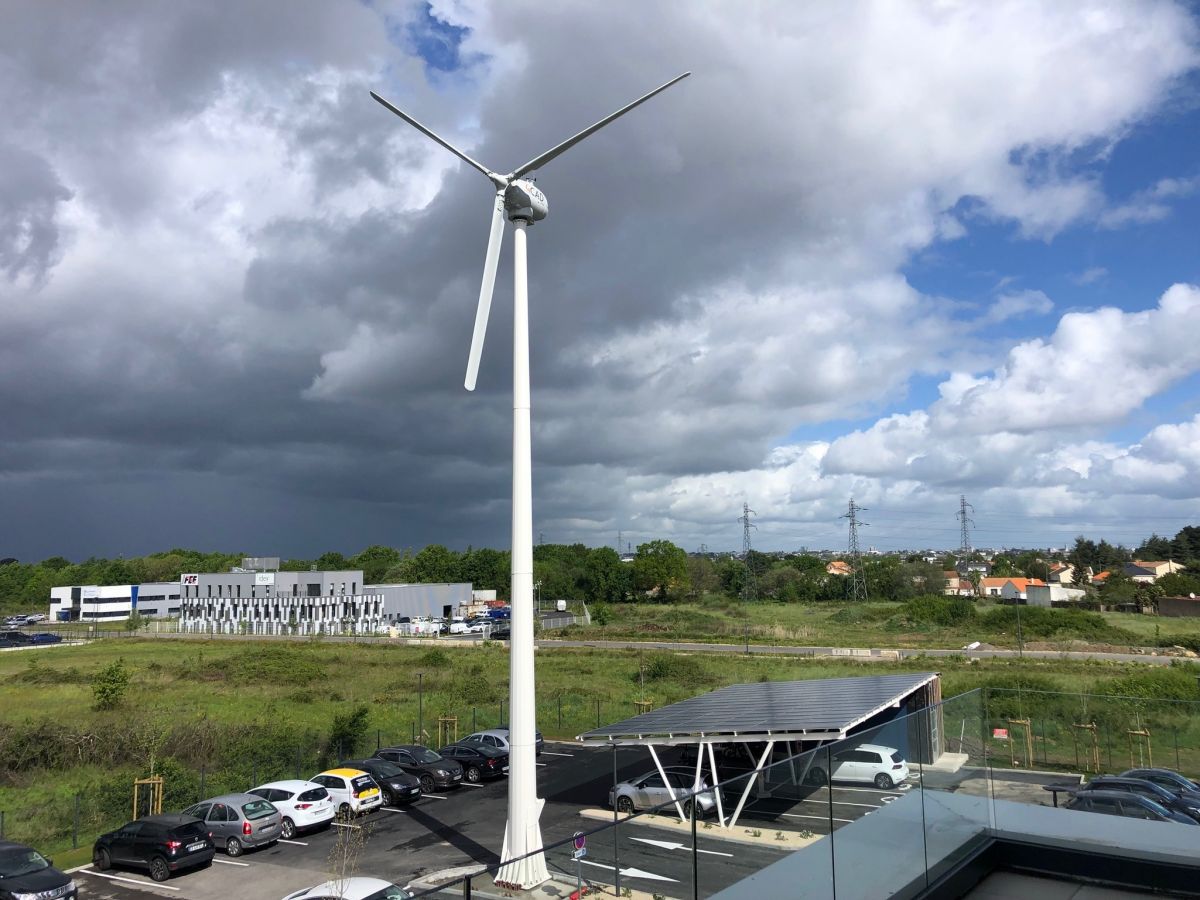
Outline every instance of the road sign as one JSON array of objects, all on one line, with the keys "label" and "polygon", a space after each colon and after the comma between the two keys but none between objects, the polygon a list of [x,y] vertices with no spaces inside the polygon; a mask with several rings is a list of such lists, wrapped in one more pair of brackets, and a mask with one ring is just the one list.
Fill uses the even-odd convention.
[{"label": "road sign", "polygon": [[578,860],[583,859],[587,854],[586,848],[580,848],[573,851],[572,858]]},{"label": "road sign", "polygon": [[582,832],[574,832],[574,848],[577,850],[584,850],[586,847],[586,835]]}]

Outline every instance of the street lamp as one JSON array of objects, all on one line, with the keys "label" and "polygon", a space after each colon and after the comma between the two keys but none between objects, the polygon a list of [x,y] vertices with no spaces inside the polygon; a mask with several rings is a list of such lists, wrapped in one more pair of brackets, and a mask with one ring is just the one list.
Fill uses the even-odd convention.
[{"label": "street lamp", "polygon": [[542,582],[539,580],[534,583],[535,592],[536,600],[536,606],[539,614],[541,613],[540,596],[540,589]]}]

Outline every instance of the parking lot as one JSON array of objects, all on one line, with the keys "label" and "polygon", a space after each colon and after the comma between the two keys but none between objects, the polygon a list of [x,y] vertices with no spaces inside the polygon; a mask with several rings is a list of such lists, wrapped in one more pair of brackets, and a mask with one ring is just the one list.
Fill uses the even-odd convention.
[{"label": "parking lot", "polygon": [[[363,843],[356,866],[357,874],[384,878],[402,886],[430,873],[466,865],[498,863],[507,803],[506,778],[426,796],[408,807],[385,808],[352,823]],[[82,897],[94,900],[144,900],[148,897],[172,897],[188,900],[278,900],[292,891],[328,880],[339,831],[335,826],[232,859],[219,852],[211,868],[178,875],[162,885],[153,883],[146,874],[134,871],[98,873],[88,866],[75,875]],[[613,777],[612,750],[549,743],[539,761],[539,794],[547,800],[541,820],[545,844],[568,840],[576,832],[601,828],[607,822],[581,817],[581,809],[604,809]],[[622,869],[622,885],[668,893],[670,883],[691,884],[691,837],[639,822],[621,826],[615,839],[610,829],[589,836],[585,877],[612,883],[614,858]],[[902,795],[904,791],[840,785],[833,788],[806,786],[789,799],[766,799],[748,802],[737,830],[758,829],[773,835],[777,830],[828,834],[830,813],[837,828]],[[735,882],[779,858],[785,849],[764,844],[731,844],[716,826],[697,832],[707,892]],[[654,768],[646,751],[637,748],[622,748],[616,759],[619,779],[635,777]],[[573,878],[576,870],[569,845],[547,851],[549,867]]]}]

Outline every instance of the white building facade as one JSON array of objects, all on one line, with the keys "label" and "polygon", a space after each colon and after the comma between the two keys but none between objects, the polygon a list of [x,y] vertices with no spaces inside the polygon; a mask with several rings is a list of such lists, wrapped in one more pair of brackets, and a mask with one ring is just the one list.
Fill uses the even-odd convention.
[{"label": "white building facade", "polygon": [[49,622],[82,621],[100,624],[127,621],[134,611],[147,618],[164,618],[180,615],[180,585],[174,582],[158,582],[133,585],[82,585],[51,588]]}]

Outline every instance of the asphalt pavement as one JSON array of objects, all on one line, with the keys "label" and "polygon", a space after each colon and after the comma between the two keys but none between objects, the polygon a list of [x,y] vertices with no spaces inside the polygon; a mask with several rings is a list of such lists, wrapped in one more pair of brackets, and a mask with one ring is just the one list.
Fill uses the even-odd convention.
[{"label": "asphalt pavement", "polygon": [[[550,742],[538,761],[539,793],[546,801],[540,822],[550,870],[573,879],[579,869],[586,879],[613,883],[620,868],[622,886],[673,896],[691,895],[692,871],[691,834],[654,826],[639,818],[622,824],[614,833],[605,822],[580,816],[582,808],[605,808],[613,776],[613,750]],[[380,876],[402,886],[431,873],[462,866],[498,864],[507,806],[507,779],[424,797],[407,807],[388,808],[355,821],[357,836],[364,838],[356,865],[358,874]],[[189,900],[278,900],[290,891],[327,881],[340,829],[329,828],[232,859],[219,853],[212,867],[178,875],[160,886],[138,871],[115,871],[102,875],[88,867],[74,874],[85,900],[147,900],[158,896]],[[776,830],[829,833],[831,810],[835,829],[902,794],[869,788],[802,786],[785,798],[750,800],[738,828],[774,834]],[[706,894],[712,893],[777,860],[787,850],[767,844],[733,843],[724,839],[711,819],[709,828],[697,829],[698,865]],[[619,748],[614,756],[618,779],[633,778],[653,769],[653,762],[642,748]],[[586,861],[578,863],[572,858],[571,838],[579,831],[589,832]]]}]

